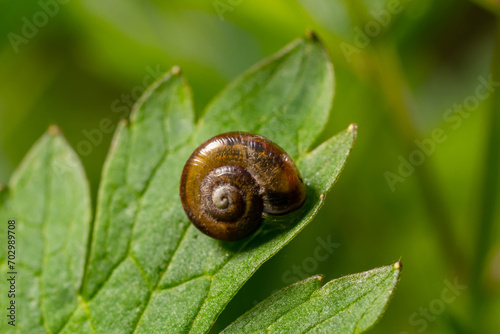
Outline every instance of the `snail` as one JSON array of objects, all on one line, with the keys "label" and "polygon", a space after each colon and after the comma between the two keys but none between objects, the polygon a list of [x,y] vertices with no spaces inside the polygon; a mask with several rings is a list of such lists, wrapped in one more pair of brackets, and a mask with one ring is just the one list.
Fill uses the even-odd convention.
[{"label": "snail", "polygon": [[190,221],[201,231],[209,236],[219,240],[232,241],[247,237],[257,230],[261,224],[264,214],[283,215],[299,208],[305,202],[306,190],[299,171],[292,160],[282,148],[263,136],[244,132],[228,132],[214,137],[201,144],[192,154],[185,164],[180,181],[180,196],[183,207]]}]

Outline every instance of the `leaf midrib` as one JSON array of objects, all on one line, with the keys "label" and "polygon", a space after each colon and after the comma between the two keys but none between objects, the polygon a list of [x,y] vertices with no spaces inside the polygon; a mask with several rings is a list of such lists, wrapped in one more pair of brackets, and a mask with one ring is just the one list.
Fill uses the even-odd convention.
[{"label": "leaf midrib", "polygon": [[[330,316],[318,323],[314,325],[305,332],[303,333],[308,333],[315,329],[317,327],[344,311],[350,306],[354,304],[366,296],[371,293],[376,289],[383,283],[385,283],[385,281],[393,272],[391,269],[382,279],[371,289],[362,294],[358,297],[356,298],[350,303],[339,310],[334,314]],[[366,313],[369,308],[370,308],[374,301],[370,302],[370,307],[367,307],[358,321],[355,325],[356,329],[359,322]],[[376,300],[380,297],[378,297],[374,299]],[[314,298],[320,298],[318,297],[320,296],[316,297]]]}]

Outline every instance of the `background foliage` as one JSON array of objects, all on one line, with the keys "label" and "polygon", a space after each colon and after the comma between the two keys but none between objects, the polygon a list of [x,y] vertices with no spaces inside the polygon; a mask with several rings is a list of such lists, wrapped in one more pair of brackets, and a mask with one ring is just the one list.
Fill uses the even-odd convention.
[{"label": "background foliage", "polygon": [[[404,278],[386,314],[372,333],[415,333],[494,332],[498,327],[500,280],[500,237],[498,196],[493,190],[499,183],[494,159],[487,160],[487,148],[496,153],[500,146],[495,137],[488,137],[495,112],[500,112],[498,98],[481,99],[479,106],[463,111],[460,124],[447,122],[443,115],[475,94],[481,78],[489,79],[495,38],[495,18],[484,7],[499,12],[495,1],[446,0],[437,2],[413,1],[335,1],[331,0],[289,1],[182,1],[128,0],[100,2],[95,0],[24,2],[2,0],[0,6],[0,101],[0,182],[6,183],[14,168],[49,124],[57,123],[80,156],[90,180],[94,204],[101,169],[112,135],[112,129],[129,113],[131,103],[150,82],[174,65],[180,65],[193,90],[197,113],[232,78],[311,28],[322,38],[335,66],[336,78],[336,95],[328,127],[321,141],[344,129],[352,122],[359,124],[358,139],[343,174],[316,220],[304,231],[254,275],[221,316],[215,332],[275,290],[316,273],[324,274],[327,280],[394,262],[401,257],[405,266]],[[385,172],[397,173],[402,159],[407,159],[416,147],[415,139],[428,139],[436,129],[442,129],[447,137],[425,156],[425,161],[392,189],[386,181]],[[27,42],[13,46],[9,39],[10,32],[22,36],[26,25],[41,11],[52,13],[47,21],[26,35]],[[328,238],[338,245],[327,259],[311,265],[315,250],[322,243],[317,236]],[[468,287],[451,302],[442,302],[442,292],[448,287],[447,282],[457,282]],[[359,31],[376,25],[377,21],[380,31],[362,40]],[[479,231],[489,236],[477,248]],[[346,56],[346,43],[357,48],[350,56]],[[430,309],[430,317],[421,316],[422,309]],[[490,214],[493,225],[483,224]]]}]

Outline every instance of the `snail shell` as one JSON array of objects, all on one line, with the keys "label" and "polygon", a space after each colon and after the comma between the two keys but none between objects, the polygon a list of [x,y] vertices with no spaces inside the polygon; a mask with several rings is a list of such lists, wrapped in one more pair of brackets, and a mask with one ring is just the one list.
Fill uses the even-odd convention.
[{"label": "snail shell", "polygon": [[261,224],[263,212],[274,215],[281,215],[293,211],[303,204],[306,194],[304,183],[296,166],[284,150],[265,137],[245,132],[229,132],[209,139],[195,150],[185,164],[180,183],[180,195],[183,207],[189,219],[203,233],[220,240],[239,240],[253,233]]}]

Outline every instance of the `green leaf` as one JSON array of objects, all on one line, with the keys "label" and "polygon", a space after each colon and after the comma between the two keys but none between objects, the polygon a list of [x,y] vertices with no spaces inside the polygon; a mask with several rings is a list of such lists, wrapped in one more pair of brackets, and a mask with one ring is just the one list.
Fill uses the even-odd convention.
[{"label": "green leaf", "polygon": [[399,281],[402,263],[398,262],[393,265],[383,267],[333,280],[320,288],[321,276],[316,276],[294,284],[276,293],[259,304],[238,319],[221,333],[340,333],[360,333],[370,329],[382,315]]},{"label": "green leaf", "polygon": [[293,159],[306,153],[323,129],[328,118],[333,98],[334,88],[333,68],[323,47],[312,32],[311,32],[309,37],[295,41],[273,56],[257,65],[232,83],[209,105],[205,114],[200,120],[195,137],[195,143],[199,144],[212,136],[225,132],[239,130],[260,134],[279,144]]},{"label": "green leaf", "polygon": [[[77,157],[54,126],[34,146],[12,178],[9,187],[3,190],[0,211],[2,221],[1,240],[6,240],[7,220],[15,219],[15,269],[7,268],[6,250],[0,253],[1,273],[17,271],[15,299],[17,314],[16,327],[9,326],[3,318],[0,327],[2,333],[12,332],[17,329],[25,333],[58,332],[69,319],[79,304],[78,293],[82,282],[88,234],[91,215],[89,189],[83,169]],[[4,285],[7,280],[2,277],[2,292],[8,291]]]},{"label": "green leaf", "polygon": [[[232,297],[258,267],[287,243],[310,221],[324,200],[320,197],[336,180],[354,140],[355,131],[346,131],[323,145],[316,151],[308,153],[308,149],[317,137],[327,119],[333,95],[333,71],[323,46],[312,36],[297,41],[239,78],[213,101],[191,134],[193,111],[189,89],[178,71],[163,78],[146,93],[129,124],[124,124],[118,131],[103,174],[87,279],[84,290],[91,322],[96,331],[118,330],[144,332],[159,331],[184,332],[191,328],[192,332],[206,332]],[[261,230],[251,238],[237,243],[224,243],[204,236],[187,221],[178,197],[179,178],[185,161],[196,146],[213,135],[232,130],[241,130],[263,134],[283,146],[309,174],[302,174],[309,185],[308,201],[301,210],[285,217],[268,219]],[[324,165],[313,165],[327,153]],[[320,181],[316,173],[327,176]],[[171,146],[169,137],[178,140]],[[173,130],[179,131],[175,136],[170,135]]]},{"label": "green leaf", "polygon": [[[87,241],[89,216],[89,196],[84,175],[74,153],[64,145],[60,136],[46,135],[28,156],[13,182],[0,211],[18,215],[22,237],[31,243],[19,244],[28,255],[20,261],[33,277],[22,284],[33,288],[22,290],[28,295],[23,300],[30,317],[19,320],[31,332],[100,333],[207,332],[225,306],[255,271],[294,237],[313,219],[343,167],[356,135],[355,127],[351,126],[311,151],[312,146],[327,121],[334,91],[333,70],[325,50],[312,33],[306,38],[297,40],[272,57],[250,70],[225,89],[209,106],[203,117],[195,124],[191,92],[177,67],[149,88],[135,107],[129,122],[122,122],[117,130],[103,170],[91,240]],[[308,199],[299,210],[285,216],[265,218],[259,231],[247,239],[237,242],[223,242],[209,238],[194,228],[185,215],[178,194],[180,176],[184,163],[195,148],[210,136],[232,130],[248,131],[266,136],[287,150],[296,162],[307,185]],[[48,168],[59,161],[63,172]],[[64,177],[63,182],[55,182],[57,175]]]}]

